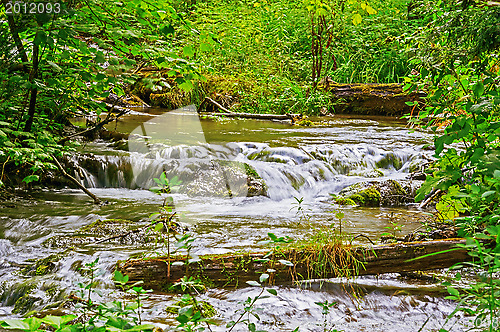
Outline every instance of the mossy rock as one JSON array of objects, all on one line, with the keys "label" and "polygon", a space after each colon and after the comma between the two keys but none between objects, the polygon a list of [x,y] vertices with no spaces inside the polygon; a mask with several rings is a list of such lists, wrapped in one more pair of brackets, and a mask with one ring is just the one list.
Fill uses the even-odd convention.
[{"label": "mossy rock", "polygon": [[303,119],[295,123],[296,125],[301,126],[314,126],[314,123],[310,120],[306,118],[304,119]]},{"label": "mossy rock", "polygon": [[380,206],[380,198],[381,196],[379,191],[374,187],[370,187],[368,188],[360,191],[356,194],[348,196],[347,199],[350,200],[354,201],[357,205],[364,206],[370,206],[374,207],[376,206]]},{"label": "mossy rock", "polygon": [[13,314],[24,314],[30,311],[36,304],[40,304],[42,302],[42,298],[28,294],[26,294],[22,296],[15,302],[14,307],[12,311]]},{"label": "mossy rock", "polygon": [[53,272],[56,268],[56,263],[69,251],[67,250],[61,253],[52,254],[47,257],[40,259],[36,260],[33,264],[27,266],[20,270],[21,274],[29,276],[40,276],[49,274]]},{"label": "mossy rock", "polygon": [[207,165],[201,165],[193,175],[194,179],[183,179],[183,183],[180,188],[180,192],[192,196],[230,197],[244,196],[248,197],[257,196],[267,196],[267,187],[264,181],[252,167],[248,164],[236,161],[224,160],[216,160]]},{"label": "mossy rock", "polygon": [[356,206],[357,204],[356,202],[349,198],[344,197],[340,196],[333,195],[333,202],[339,205],[344,205]]},{"label": "mossy rock", "polygon": [[[178,315],[180,309],[185,307],[188,306],[193,306],[193,311],[194,309],[194,302],[191,298],[191,300],[181,300],[166,308],[165,310],[169,313],[174,315]],[[211,318],[217,315],[217,312],[213,306],[209,303],[205,301],[197,301],[197,305],[201,307],[200,309],[201,313],[204,318]]]},{"label": "mossy rock", "polygon": [[43,242],[42,245],[46,247],[55,248],[81,246],[91,244],[103,239],[110,238],[106,243],[110,243],[124,245],[146,244],[155,242],[158,237],[165,238],[164,234],[160,232],[148,231],[143,225],[139,225],[135,222],[129,220],[119,219],[98,219],[90,224],[82,227],[70,235],[60,235],[52,237]]},{"label": "mossy rock", "polygon": [[[385,180],[383,181],[372,181],[356,183],[340,191],[338,195],[334,197],[334,202],[341,205],[353,205],[350,203],[354,202],[358,205],[363,206],[396,206],[414,202],[414,198],[416,189],[411,189],[411,184],[406,180],[402,180],[398,181],[394,180]],[[402,182],[405,185],[403,186],[398,182]]]},{"label": "mossy rock", "polygon": [[30,293],[39,286],[39,281],[33,278],[31,278],[19,283],[13,280],[3,282],[0,286],[0,303],[5,306],[13,306],[19,299],[25,295]]},{"label": "mossy rock", "polygon": [[52,307],[58,306],[63,302],[67,295],[66,290],[58,283],[43,277],[34,276],[21,282],[14,280],[10,280],[5,282],[0,285],[0,303],[5,306],[13,306],[12,314],[26,315],[39,312],[41,308]]},{"label": "mossy rock", "polygon": [[377,168],[381,168],[385,169],[393,167],[393,168],[397,170],[401,169],[403,165],[403,161],[398,157],[391,152],[387,154],[375,164]]},{"label": "mossy rock", "polygon": [[348,173],[348,176],[360,176],[368,178],[377,178],[382,177],[385,175],[384,174],[381,170],[377,169],[371,169],[366,170],[353,170]]}]

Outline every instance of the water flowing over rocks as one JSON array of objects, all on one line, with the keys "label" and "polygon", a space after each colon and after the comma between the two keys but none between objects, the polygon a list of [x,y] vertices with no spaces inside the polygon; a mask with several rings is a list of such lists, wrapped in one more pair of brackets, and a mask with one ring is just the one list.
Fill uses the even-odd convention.
[{"label": "water flowing over rocks", "polygon": [[[81,180],[86,187],[97,188],[108,187],[138,189],[149,189],[155,185],[153,178],[158,178],[163,171],[169,179],[177,178],[180,182],[177,192],[191,196],[212,197],[242,197],[267,196],[275,200],[302,195],[306,191],[315,191],[320,184],[340,182],[344,179],[363,179],[392,177],[396,175],[399,182],[400,174],[405,174],[424,162],[420,153],[409,150],[388,151],[362,143],[354,145],[310,145],[299,148],[291,147],[273,147],[266,143],[233,142],[222,145],[210,144],[195,146],[180,145],[176,146],[152,145],[147,153],[130,152],[126,153],[120,152],[99,155],[83,154],[74,155],[68,162],[73,168],[75,177]],[[402,198],[389,200],[383,196],[382,205],[396,205],[409,201]],[[412,197],[412,193],[388,193],[388,196],[400,195]]]}]

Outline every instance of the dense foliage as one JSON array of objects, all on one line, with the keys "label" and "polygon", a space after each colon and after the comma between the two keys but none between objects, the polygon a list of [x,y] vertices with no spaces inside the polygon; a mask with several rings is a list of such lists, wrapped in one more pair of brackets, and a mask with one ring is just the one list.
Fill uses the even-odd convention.
[{"label": "dense foliage", "polygon": [[[122,99],[128,88],[138,80],[137,68],[152,65],[166,71],[166,75],[183,89],[188,90],[193,87],[193,81],[202,78],[196,66],[185,59],[198,49],[209,50],[213,41],[210,37],[196,32],[197,37],[191,45],[180,45],[179,39],[195,30],[167,3],[154,4],[140,1],[78,1],[61,3],[61,12],[29,14],[17,13],[6,15],[8,1],[4,1],[0,14],[0,149],[0,161],[3,166],[0,180],[12,182],[15,172],[29,168],[33,174],[24,178],[25,183],[38,179],[37,171],[51,166],[51,155],[60,155],[65,148],[59,138],[69,118],[76,115],[101,114],[107,107],[102,101],[112,94]],[[153,76],[144,81],[146,85],[160,90],[171,88],[164,80]]]},{"label": "dense foliage", "polygon": [[[424,195],[439,190],[445,193],[437,205],[439,220],[457,226],[461,236],[468,236],[466,247],[473,258],[472,262],[461,265],[471,267],[479,280],[460,291],[447,282],[450,299],[460,301],[457,310],[473,317],[471,324],[474,330],[487,331],[497,331],[499,326],[500,303],[498,299],[500,292],[500,281],[497,275],[500,269],[500,132],[500,5],[489,6],[473,1],[454,2],[441,0],[436,6],[428,6],[424,0],[421,8],[429,8],[420,13],[430,22],[414,47],[415,56],[411,63],[419,70],[407,79],[407,89],[419,88],[428,91],[425,107],[413,121],[432,129],[435,133],[434,145],[436,161],[431,168],[417,198],[422,200]],[[461,280],[462,274],[457,272],[456,279]]]}]

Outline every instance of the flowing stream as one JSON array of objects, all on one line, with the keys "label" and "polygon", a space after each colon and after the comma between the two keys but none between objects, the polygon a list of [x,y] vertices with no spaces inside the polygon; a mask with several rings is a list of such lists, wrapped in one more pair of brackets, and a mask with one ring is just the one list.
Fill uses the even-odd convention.
[{"label": "flowing stream", "polygon": [[[104,272],[97,277],[103,301],[123,297],[114,287],[110,277],[116,261],[153,250],[150,245],[138,243],[91,243],[74,247],[49,245],[51,238],[65,236],[99,219],[128,219],[139,225],[148,225],[150,214],[159,210],[164,198],[148,190],[163,171],[172,185],[172,197],[180,222],[194,234],[193,251],[196,255],[265,249],[259,241],[266,240],[268,232],[301,240],[326,227],[338,227],[334,211],[344,212],[343,228],[345,232],[366,235],[375,241],[384,233],[407,233],[419,228],[425,215],[414,206],[384,207],[351,207],[332,204],[331,195],[356,182],[407,178],[410,171],[420,168],[433,152],[421,148],[431,141],[431,134],[419,131],[410,132],[403,121],[393,118],[337,116],[312,120],[321,122],[320,126],[300,127],[278,122],[251,120],[201,119],[191,107],[173,111],[150,109],[128,115],[107,128],[130,134],[128,140],[116,143],[98,141],[83,145],[80,152],[70,160],[75,175],[96,195],[109,203],[101,207],[92,205],[82,192],[70,189],[34,191],[26,200],[0,205],[0,317],[18,317],[30,310],[50,310],[69,293],[78,289],[77,283],[87,280],[78,268],[98,258],[97,268]],[[394,273],[377,277],[362,277],[352,281],[339,280],[315,281],[301,285],[276,286],[279,295],[257,301],[261,319],[256,326],[268,331],[320,331],[332,329],[348,331],[431,331],[444,327],[460,332],[458,322],[445,320],[456,305],[445,299],[440,285],[426,281],[405,280]],[[219,324],[213,331],[226,331],[224,323],[238,318],[243,306],[240,302],[257,294],[260,290],[249,287],[240,289],[211,289],[199,297],[214,306]],[[156,293],[146,302],[145,319],[167,326],[175,325],[174,317],[164,310],[176,300],[175,295]],[[19,271],[34,260],[61,253],[48,274],[34,272],[32,276],[25,277]],[[315,302],[337,302],[325,316]],[[245,175],[254,174],[251,182]]]}]

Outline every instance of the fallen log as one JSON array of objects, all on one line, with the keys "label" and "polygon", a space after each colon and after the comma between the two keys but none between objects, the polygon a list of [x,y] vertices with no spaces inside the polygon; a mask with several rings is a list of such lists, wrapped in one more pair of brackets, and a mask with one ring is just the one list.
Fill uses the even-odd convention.
[{"label": "fallen log", "polygon": [[[466,244],[464,239],[445,239],[432,241],[390,244],[364,247],[342,246],[342,249],[331,247],[323,247],[320,253],[309,249],[289,249],[285,251],[270,254],[260,253],[252,253],[200,256],[200,261],[189,265],[187,276],[197,277],[206,282],[209,286],[230,287],[246,286],[245,281],[258,280],[260,274],[270,270],[270,283],[282,283],[313,279],[319,279],[360,275],[374,275],[386,273],[419,271],[444,268],[469,260],[466,249],[456,248],[457,244]],[[133,259],[117,263],[117,270],[129,276],[129,283],[144,281],[145,287],[160,290],[167,290],[169,285],[186,275],[186,267],[171,263],[181,261],[185,262],[186,257],[173,257],[169,259],[164,257],[149,259]],[[167,265],[171,266],[167,275]]]},{"label": "fallen log", "polygon": [[228,113],[218,113],[214,112],[208,113],[204,112],[203,114],[214,116],[236,117],[239,118],[257,119],[266,120],[294,120],[294,118],[299,118],[299,119],[303,116],[299,114],[282,114],[284,115],[276,114],[268,114],[246,113],[234,113],[236,112]]},{"label": "fallen log", "polygon": [[412,106],[407,105],[406,102],[420,101],[420,107],[424,107],[423,98],[427,95],[422,92],[417,92],[407,93],[403,91],[403,85],[398,83],[381,84],[377,83],[363,83],[341,84],[327,80],[320,83],[318,89],[326,91],[330,93],[332,100],[336,103],[334,107],[336,114],[342,113],[347,114],[383,115],[394,116],[400,116],[404,114],[411,113],[415,114],[419,111]]}]

